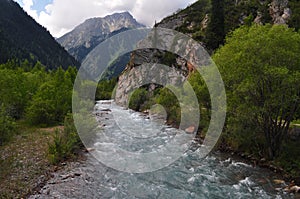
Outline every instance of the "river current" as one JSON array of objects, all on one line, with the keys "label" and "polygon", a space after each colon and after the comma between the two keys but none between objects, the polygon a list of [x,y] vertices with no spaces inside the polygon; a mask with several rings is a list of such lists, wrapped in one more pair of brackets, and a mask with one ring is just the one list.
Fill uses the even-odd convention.
[{"label": "river current", "polygon": [[[224,198],[228,199],[233,198],[257,198],[268,199],[293,198],[293,195],[275,189],[281,188],[285,185],[274,185],[273,180],[277,178],[273,173],[266,169],[251,166],[231,157],[217,152],[211,153],[204,158],[200,158],[199,151],[200,145],[194,143],[180,158],[166,167],[152,172],[140,173],[130,173],[114,169],[107,166],[99,161],[91,154],[87,154],[87,160],[82,162],[72,163],[62,170],[56,173],[36,195],[32,195],[30,198],[123,198],[131,199],[142,198],[180,199],[185,198],[213,199]],[[127,150],[145,152],[158,148],[164,143],[171,138],[177,130],[164,125],[162,136],[156,136],[157,132],[152,135],[158,138],[152,139],[150,143],[139,143],[134,139],[134,135],[143,136],[144,134],[125,132],[116,127],[116,122],[113,118],[114,114],[122,115],[123,120],[117,121],[117,125],[128,125],[127,131],[133,128],[132,120],[142,122],[151,131],[150,127],[157,128],[156,124],[147,125],[149,121],[149,117],[139,113],[119,107],[110,101],[101,101],[96,104],[95,112],[102,127],[102,132],[98,134],[94,144],[94,151],[99,151],[103,150],[103,143],[105,139],[106,147],[113,147],[117,145]],[[123,158],[118,155],[111,158]]]}]

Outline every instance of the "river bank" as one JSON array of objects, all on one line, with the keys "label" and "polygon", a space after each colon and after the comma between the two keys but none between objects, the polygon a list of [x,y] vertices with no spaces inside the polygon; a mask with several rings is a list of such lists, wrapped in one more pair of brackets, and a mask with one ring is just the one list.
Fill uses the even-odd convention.
[{"label": "river bank", "polygon": [[57,126],[49,128],[42,128],[30,127],[23,124],[19,124],[20,132],[12,138],[11,141],[0,147],[0,198],[26,198],[40,190],[46,183],[49,180],[53,177],[55,172],[62,170],[70,162],[76,162],[85,160],[84,152],[78,153],[78,156],[74,157],[56,165],[54,165],[49,161],[48,152],[48,144],[53,141],[55,129],[63,129],[63,126]]}]

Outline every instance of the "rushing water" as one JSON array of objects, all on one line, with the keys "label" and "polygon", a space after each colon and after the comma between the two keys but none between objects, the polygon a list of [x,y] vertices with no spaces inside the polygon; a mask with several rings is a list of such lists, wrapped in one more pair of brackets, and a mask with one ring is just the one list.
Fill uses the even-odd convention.
[{"label": "rushing water", "polygon": [[[292,198],[294,196],[274,189],[279,185],[274,186],[273,181],[276,177],[268,170],[254,167],[217,153],[211,154],[204,158],[200,158],[197,146],[194,145],[176,161],[167,167],[153,172],[141,173],[137,174],[118,171],[108,167],[98,161],[90,155],[87,155],[87,160],[82,163],[75,163],[66,169],[59,172],[43,187],[39,194],[31,196],[31,198],[128,198],[160,198],[164,199],[185,198],[261,198]],[[104,147],[100,144],[104,139],[106,143],[113,141],[127,150],[138,151],[148,151],[152,148],[158,147],[172,136],[165,136],[174,134],[168,132],[177,130],[165,127],[160,138],[152,139],[152,143],[137,143],[133,137],[140,132],[131,132],[130,136],[114,127],[115,121],[112,121],[112,112],[126,116],[118,124],[122,126],[127,124],[130,130],[134,124],[129,121],[134,118],[135,121],[143,122],[148,130],[151,126],[147,125],[148,118],[135,112],[129,110],[125,110],[112,104],[110,112],[106,110],[105,115],[99,118],[100,120],[104,119],[106,124],[102,132],[105,138],[99,134],[94,146],[96,151],[101,151]],[[107,103],[100,102],[96,107],[98,113],[107,108]],[[109,138],[104,134],[109,132],[112,136]],[[113,158],[122,158],[117,155]],[[154,123],[152,127],[157,129]],[[106,146],[115,146],[107,144]]]}]

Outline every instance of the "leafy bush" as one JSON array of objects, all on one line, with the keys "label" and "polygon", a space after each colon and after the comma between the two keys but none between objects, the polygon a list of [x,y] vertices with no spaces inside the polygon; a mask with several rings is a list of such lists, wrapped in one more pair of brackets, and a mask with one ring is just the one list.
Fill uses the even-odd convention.
[{"label": "leafy bush", "polygon": [[115,78],[114,78],[110,80],[103,80],[98,83],[96,93],[96,97],[95,95],[96,100],[108,100],[112,98],[113,92],[114,89],[117,83],[117,79]]},{"label": "leafy bush", "polygon": [[241,138],[241,144],[249,143],[256,140],[257,137],[264,137],[265,143],[263,152],[271,159],[276,158],[282,150],[283,141],[287,134],[290,123],[293,119],[297,117],[297,109],[299,108],[300,62],[300,49],[299,45],[300,41],[300,35],[292,29],[282,25],[268,25],[262,26],[254,25],[250,27],[245,26],[235,30],[226,40],[226,44],[216,52],[213,58],[218,66],[225,84],[228,100],[227,124],[226,131],[233,132]]},{"label": "leafy bush", "polygon": [[2,104],[0,108],[0,146],[2,145],[10,139],[16,128],[16,125],[14,121],[11,117],[7,115],[4,105]]},{"label": "leafy bush", "polygon": [[72,82],[74,78],[70,71],[64,72],[60,67],[59,69],[52,74],[49,74],[50,76],[49,80],[43,83],[39,88],[37,92],[33,95],[32,100],[30,104],[26,110],[26,118],[29,123],[35,125],[40,125],[47,126],[51,125],[58,124],[63,121],[64,117],[67,113],[71,111],[72,95]]},{"label": "leafy bush", "polygon": [[53,142],[49,144],[49,155],[50,161],[54,164],[55,164],[65,159],[73,156],[76,152],[79,149],[83,146],[81,142],[80,138],[77,133],[76,129],[74,125],[73,118],[71,115],[69,115],[65,117],[64,125],[64,129],[60,130],[56,129]]},{"label": "leafy bush", "polygon": [[147,99],[148,99],[147,97],[147,93],[148,93],[146,89],[144,88],[140,88],[138,89],[137,89],[130,95],[129,108],[137,111],[140,111],[140,107],[141,109],[143,102],[144,104]]},{"label": "leafy bush", "polygon": [[159,90],[159,93],[156,97],[156,102],[164,107],[167,113],[167,119],[169,123],[178,124],[180,123],[181,115],[180,106],[178,101],[175,95],[167,88],[163,88]]}]

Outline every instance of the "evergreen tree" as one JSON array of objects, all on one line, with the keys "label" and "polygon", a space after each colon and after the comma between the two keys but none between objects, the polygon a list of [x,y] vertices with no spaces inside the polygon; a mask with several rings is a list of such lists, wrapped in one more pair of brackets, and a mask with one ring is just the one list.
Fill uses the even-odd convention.
[{"label": "evergreen tree", "polygon": [[207,48],[209,51],[213,51],[218,48],[221,44],[223,44],[225,36],[224,19],[225,19],[224,14],[224,4],[223,0],[212,0],[212,8],[211,14],[210,21],[207,28],[205,41]]}]

